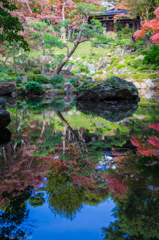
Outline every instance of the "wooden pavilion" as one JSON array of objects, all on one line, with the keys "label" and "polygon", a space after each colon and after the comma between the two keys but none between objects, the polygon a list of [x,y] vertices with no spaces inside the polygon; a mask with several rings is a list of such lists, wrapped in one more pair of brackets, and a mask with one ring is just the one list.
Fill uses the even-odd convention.
[{"label": "wooden pavilion", "polygon": [[106,25],[106,30],[108,31],[112,31],[113,28],[114,30],[114,23],[115,25],[114,18],[117,14],[118,16],[121,15],[121,18],[118,18],[117,22],[115,23],[119,23],[123,26],[120,28],[124,28],[126,27],[130,28],[134,30],[138,30],[140,26],[140,20],[138,16],[136,19],[130,19],[130,14],[126,9],[122,9],[114,7],[112,7],[104,13],[95,15],[90,17],[89,19],[89,23],[92,18],[94,18],[100,20],[105,27],[105,23]]}]

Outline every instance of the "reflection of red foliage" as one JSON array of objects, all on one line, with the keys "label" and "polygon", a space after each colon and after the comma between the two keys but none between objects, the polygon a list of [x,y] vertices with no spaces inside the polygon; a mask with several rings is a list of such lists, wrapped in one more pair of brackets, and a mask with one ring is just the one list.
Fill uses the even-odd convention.
[{"label": "reflection of red foliage", "polygon": [[[149,143],[143,143],[141,139],[137,139],[136,137],[132,137],[131,141],[133,145],[137,147],[138,149],[138,153],[139,153],[146,156],[152,156],[159,157],[159,138],[155,136],[151,137],[146,141]],[[159,124],[154,124],[150,126],[152,128],[158,131],[159,131]]]},{"label": "reflection of red foliage", "polygon": [[125,184],[120,182],[117,178],[113,177],[107,177],[107,186],[110,191],[113,190],[116,195],[125,195],[126,193],[127,188]]}]

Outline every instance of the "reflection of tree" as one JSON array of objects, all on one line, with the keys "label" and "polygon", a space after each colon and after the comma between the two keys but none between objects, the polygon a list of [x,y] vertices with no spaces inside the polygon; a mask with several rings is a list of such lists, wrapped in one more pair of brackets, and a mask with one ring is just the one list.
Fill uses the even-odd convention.
[{"label": "reflection of tree", "polygon": [[42,206],[45,202],[44,195],[44,193],[35,193],[37,194],[33,197],[30,197],[29,200],[30,205],[34,207]]},{"label": "reflection of tree", "polygon": [[78,210],[79,212],[82,207],[83,193],[83,191],[79,188],[75,188],[70,184],[71,178],[66,174],[58,174],[54,172],[52,172],[49,176],[48,181],[47,188],[46,188],[48,195],[49,206],[51,210],[52,211],[56,214],[58,214],[63,217],[69,218],[72,220],[75,216]]},{"label": "reflection of tree", "polygon": [[113,211],[116,218],[119,218],[115,222],[110,224],[109,228],[103,228],[103,235],[105,240],[117,239],[122,240],[126,240],[124,239],[131,240],[136,239],[147,240],[145,239],[155,240],[159,239],[159,225],[158,227],[159,219],[159,214],[158,216],[159,208],[159,198],[158,193],[147,191],[135,190],[137,191],[130,191],[125,200],[119,200],[116,207]]},{"label": "reflection of tree", "polygon": [[[115,158],[117,166],[115,173],[117,179],[122,179],[128,188],[127,193],[124,198],[119,198],[114,191],[111,196],[116,201],[116,206],[113,211],[114,215],[117,219],[115,222],[110,224],[109,227],[102,229],[103,235],[103,239],[108,240],[116,239],[119,240],[125,239],[130,240],[155,240],[159,239],[159,197],[158,193],[159,175],[159,163],[157,153],[158,149],[157,142],[158,137],[149,137],[147,144],[147,139],[138,139],[135,137],[132,138],[132,142],[137,148],[138,152],[138,156],[128,153],[127,156],[122,156]],[[154,125],[153,126],[154,129],[158,130],[158,126]],[[108,180],[111,173],[113,172],[108,172]],[[151,141],[155,139],[157,141]]]},{"label": "reflection of tree", "polygon": [[7,200],[8,204],[4,204],[1,206],[0,223],[0,238],[1,240],[8,239],[16,239],[23,238],[32,234],[34,225],[32,221],[28,221],[29,214],[29,210],[27,210],[25,201],[30,197],[31,193],[31,188],[29,187],[24,190],[25,191],[20,191],[16,190],[9,193],[5,192],[3,194],[3,198]]}]

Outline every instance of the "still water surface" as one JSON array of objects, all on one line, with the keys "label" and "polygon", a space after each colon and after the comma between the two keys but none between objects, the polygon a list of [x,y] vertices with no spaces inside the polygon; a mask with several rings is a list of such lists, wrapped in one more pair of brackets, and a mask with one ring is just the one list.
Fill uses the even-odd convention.
[{"label": "still water surface", "polygon": [[1,131],[0,138],[0,233],[0,239],[31,239],[35,240],[50,239],[82,240],[92,239],[96,240],[109,239],[125,239],[130,240],[137,239],[159,239],[159,118],[158,99],[155,97],[149,100],[142,98],[138,104],[118,103],[91,103],[93,104],[71,102],[58,98],[50,100],[24,100],[15,102],[8,100],[7,109],[10,113],[12,121],[6,130]]}]

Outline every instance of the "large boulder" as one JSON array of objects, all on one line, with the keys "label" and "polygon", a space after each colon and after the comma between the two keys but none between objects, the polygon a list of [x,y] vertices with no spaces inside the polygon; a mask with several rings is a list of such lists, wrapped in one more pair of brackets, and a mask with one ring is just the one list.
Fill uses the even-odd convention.
[{"label": "large boulder", "polygon": [[1,98],[0,99],[0,129],[2,129],[6,127],[11,121],[9,112],[5,110],[5,106],[6,102],[5,99]]},{"label": "large boulder", "polygon": [[85,100],[90,101],[88,100],[95,101],[114,100],[136,100],[138,96],[138,91],[136,87],[133,83],[129,82],[118,77],[110,77],[109,79],[99,83],[98,82],[94,83],[85,83],[79,87],[79,88],[77,91],[77,100],[80,101]]},{"label": "large boulder", "polygon": [[123,101],[117,102],[102,102],[80,101],[76,101],[76,109],[84,113],[89,115],[91,114],[95,115],[94,114],[107,120],[111,122],[118,122],[126,118],[131,117],[138,108],[138,106],[137,102],[133,101],[134,102]]},{"label": "large boulder", "polygon": [[5,83],[0,83],[0,95],[10,94],[10,93],[14,92],[16,88],[16,84],[11,82],[3,82]]}]

